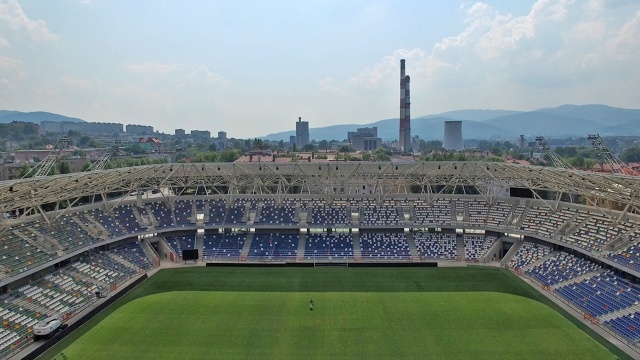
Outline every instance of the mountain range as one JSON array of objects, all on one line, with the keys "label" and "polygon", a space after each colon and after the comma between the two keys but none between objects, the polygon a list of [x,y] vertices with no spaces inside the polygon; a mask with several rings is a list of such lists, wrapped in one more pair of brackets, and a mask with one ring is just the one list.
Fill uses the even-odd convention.
[{"label": "mountain range", "polygon": [[[462,120],[463,139],[512,139],[524,135],[530,138],[541,135],[547,138],[572,137],[584,137],[588,134],[597,133],[603,136],[623,136],[627,135],[640,136],[640,109],[626,109],[594,104],[592,105],[564,105],[553,108],[543,108],[531,111],[472,109],[451,111],[437,114],[418,117],[411,120],[411,133],[425,140],[442,140],[444,131],[444,122],[451,120]],[[365,124],[347,124],[310,128],[310,139],[345,140],[348,132],[365,127],[377,127],[379,137],[386,141],[396,140],[398,136],[399,119],[395,118],[381,120]],[[25,112],[0,110],[0,123],[8,123],[14,121],[30,122],[39,124],[44,121],[56,121],[84,122],[85,120],[47,112]],[[295,130],[265,135],[263,139],[275,141],[288,141],[290,136],[295,135]]]},{"label": "mountain range", "polygon": [[38,112],[24,112],[5,110],[0,110],[0,123],[9,123],[14,121],[25,122],[29,122],[33,123],[40,124],[44,121],[63,122],[84,122],[86,121],[78,118],[67,117],[66,116],[48,112],[36,111]]},{"label": "mountain range", "polygon": [[[418,117],[411,120],[411,132],[413,136],[417,135],[424,140],[442,140],[444,135],[444,121],[461,120],[464,139],[516,138],[523,134],[529,138],[541,135],[550,138],[579,136],[584,138],[588,134],[597,133],[603,136],[622,136],[629,135],[640,136],[640,109],[629,109],[617,108],[604,105],[564,105],[554,108],[544,108],[531,111],[497,110],[485,110],[479,109],[459,110]],[[348,132],[364,127],[377,127],[379,137],[386,141],[398,139],[399,118],[381,120],[366,124],[347,124],[316,128],[310,128],[310,139],[345,140]],[[295,135],[295,131],[287,131],[267,135],[262,139],[277,141],[281,140],[288,141],[291,135]]]}]

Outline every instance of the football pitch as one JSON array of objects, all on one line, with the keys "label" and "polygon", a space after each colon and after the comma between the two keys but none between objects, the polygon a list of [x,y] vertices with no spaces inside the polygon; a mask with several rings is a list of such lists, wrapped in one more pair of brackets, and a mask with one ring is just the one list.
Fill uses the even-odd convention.
[{"label": "football pitch", "polygon": [[[570,317],[565,317],[545,298],[515,276],[501,269],[474,267],[464,268],[283,268],[198,267],[160,271],[44,355],[61,359],[194,359],[224,358],[295,359],[303,358],[396,359],[606,359],[627,358],[624,354]],[[309,299],[314,298],[315,310],[309,310]]]}]

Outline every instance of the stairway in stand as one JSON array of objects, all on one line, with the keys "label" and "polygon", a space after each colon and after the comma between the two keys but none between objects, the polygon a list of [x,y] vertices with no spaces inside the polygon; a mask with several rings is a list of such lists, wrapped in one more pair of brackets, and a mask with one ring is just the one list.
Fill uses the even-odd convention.
[{"label": "stairway in stand", "polygon": [[465,246],[464,237],[460,234],[456,234],[456,243],[457,259],[460,261],[465,261]]},{"label": "stairway in stand", "polygon": [[359,232],[354,232],[353,234],[352,232],[353,248],[353,253],[356,260],[356,261],[360,260],[362,256],[361,251],[360,241]]},{"label": "stairway in stand", "polygon": [[299,241],[297,250],[297,254],[296,261],[300,262],[304,261],[306,237],[306,232],[300,232],[299,235]]},{"label": "stairway in stand", "polygon": [[239,259],[242,261],[247,259],[253,238],[254,234],[249,232],[246,236],[245,242],[241,251]]},{"label": "stairway in stand", "polygon": [[411,258],[412,256],[413,261],[417,261],[420,260],[420,256],[417,249],[413,236],[413,233],[409,231],[410,232],[405,232],[405,237],[409,247],[410,253]]}]

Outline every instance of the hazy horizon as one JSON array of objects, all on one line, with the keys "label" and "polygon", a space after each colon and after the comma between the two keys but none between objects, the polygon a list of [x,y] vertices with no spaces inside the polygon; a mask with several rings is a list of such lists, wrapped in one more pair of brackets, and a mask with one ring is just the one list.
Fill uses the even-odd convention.
[{"label": "hazy horizon", "polygon": [[293,129],[299,115],[314,128],[346,123],[362,124],[399,116],[399,60],[404,57],[411,80],[413,117],[467,109],[498,109],[525,111],[568,104],[599,104],[632,109],[640,107],[636,98],[640,75],[636,70],[640,54],[640,2],[629,0],[594,0],[577,2],[566,0],[462,2],[324,1],[317,3],[291,2],[121,1],[71,0],[59,2],[0,0],[0,109],[50,112],[91,121],[149,125],[167,134],[178,128],[228,132],[229,137],[248,138]]}]

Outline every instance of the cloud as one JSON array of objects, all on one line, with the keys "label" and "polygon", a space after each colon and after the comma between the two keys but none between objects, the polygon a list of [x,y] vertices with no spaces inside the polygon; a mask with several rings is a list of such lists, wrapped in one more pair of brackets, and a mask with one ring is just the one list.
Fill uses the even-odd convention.
[{"label": "cloud", "polygon": [[1,55],[0,56],[0,70],[10,70],[18,66],[21,62],[22,61],[7,56]]},{"label": "cloud", "polygon": [[[407,58],[407,72],[412,78],[412,94],[415,99],[421,92],[430,94],[423,102],[425,107],[441,106],[440,110],[474,107],[532,108],[565,103],[606,103],[621,105],[622,94],[637,92],[631,85],[639,76],[634,72],[640,59],[640,2],[595,0],[587,1],[561,0],[539,0],[523,15],[500,13],[487,4],[480,2],[459,7],[466,19],[460,32],[444,38],[433,45],[430,50],[412,49],[399,49],[349,79],[349,86],[364,92],[378,91],[386,87],[397,86],[400,58]],[[414,105],[419,108],[422,102],[415,100]]]},{"label": "cloud", "polygon": [[7,0],[5,1],[0,1],[0,30],[5,29],[5,31],[9,30],[23,34],[34,41],[57,41],[59,36],[50,31],[44,21],[40,20],[33,20],[27,17],[22,8],[16,0]]},{"label": "cloud", "polygon": [[173,72],[184,68],[186,66],[183,64],[165,63],[155,62],[147,62],[143,63],[135,64],[130,63],[126,63],[123,65],[126,71],[135,74],[146,75],[159,76],[163,76]]},{"label": "cloud", "polygon": [[220,74],[214,73],[206,66],[200,66],[195,70],[189,73],[187,77],[189,80],[196,81],[203,81],[209,84],[217,84],[225,86],[229,84],[230,82]]}]

